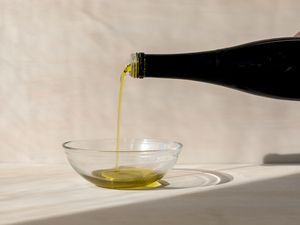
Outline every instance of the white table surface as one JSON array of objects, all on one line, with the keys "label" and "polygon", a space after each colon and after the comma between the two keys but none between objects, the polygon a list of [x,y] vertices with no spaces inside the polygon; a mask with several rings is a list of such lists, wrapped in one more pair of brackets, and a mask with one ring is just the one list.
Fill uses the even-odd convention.
[{"label": "white table surface", "polygon": [[141,224],[145,225],[152,224],[203,224],[207,225],[220,224],[224,225],[229,224],[258,225],[262,224],[283,225],[300,224],[300,165],[256,165],[234,164],[177,165],[181,168],[215,170],[230,174],[234,179],[228,183],[203,187],[189,187],[173,189],[164,188],[155,190],[112,190],[95,187],[76,174],[67,164],[0,164],[0,224],[42,225],[47,224],[63,225],[102,224],[106,225],[115,224],[129,225]]}]

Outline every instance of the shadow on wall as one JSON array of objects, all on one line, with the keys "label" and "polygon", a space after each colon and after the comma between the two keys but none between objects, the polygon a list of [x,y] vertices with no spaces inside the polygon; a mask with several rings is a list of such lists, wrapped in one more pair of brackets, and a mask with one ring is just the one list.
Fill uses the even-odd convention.
[{"label": "shadow on wall", "polygon": [[271,153],[273,154],[268,154],[264,156],[263,161],[264,164],[300,164],[300,153],[296,154],[279,154]]},{"label": "shadow on wall", "polygon": [[96,210],[57,217],[48,218],[20,223],[14,225],[83,225],[83,224],[96,225],[102,224],[109,225],[115,225],[119,224],[126,225],[148,225],[152,224],[193,225],[197,224],[200,225],[235,225],[239,224],[248,225],[267,225],[265,224],[280,225],[286,224],[293,225],[299,225],[300,215],[300,188],[300,173],[287,176],[254,182],[240,185],[226,187],[209,191],[195,193],[162,199],[116,207]]}]

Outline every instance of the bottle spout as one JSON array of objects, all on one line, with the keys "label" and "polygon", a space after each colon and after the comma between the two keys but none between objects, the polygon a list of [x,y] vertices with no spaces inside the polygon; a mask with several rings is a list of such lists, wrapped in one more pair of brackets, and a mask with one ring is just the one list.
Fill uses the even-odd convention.
[{"label": "bottle spout", "polygon": [[135,53],[131,54],[130,64],[131,68],[130,75],[132,78],[144,78],[145,73],[144,62],[144,53]]}]

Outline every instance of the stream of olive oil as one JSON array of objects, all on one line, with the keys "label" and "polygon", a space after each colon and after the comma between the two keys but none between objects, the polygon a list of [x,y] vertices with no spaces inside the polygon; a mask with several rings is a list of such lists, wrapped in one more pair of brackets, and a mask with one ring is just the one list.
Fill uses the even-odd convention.
[{"label": "stream of olive oil", "polygon": [[120,168],[119,167],[119,163],[120,147],[120,129],[121,121],[122,103],[123,91],[125,82],[126,74],[131,71],[131,66],[129,65],[127,65],[121,74],[120,79],[120,85],[118,103],[118,107],[117,122],[117,126],[116,143],[116,169]]},{"label": "stream of olive oil", "polygon": [[135,189],[141,189],[154,188],[162,185],[157,181],[162,178],[163,174],[153,170],[149,168],[136,167],[130,166],[120,166],[120,131],[121,123],[122,103],[123,91],[125,83],[126,74],[131,71],[131,66],[127,65],[120,77],[120,84],[118,104],[117,124],[116,143],[116,157],[115,168],[96,170],[92,172],[91,176],[83,175],[85,178],[98,186],[109,188],[126,189],[126,188]]}]

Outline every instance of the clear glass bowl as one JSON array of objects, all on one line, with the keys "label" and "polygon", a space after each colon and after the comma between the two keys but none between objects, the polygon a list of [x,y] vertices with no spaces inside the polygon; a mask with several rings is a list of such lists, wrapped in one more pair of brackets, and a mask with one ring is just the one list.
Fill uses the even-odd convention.
[{"label": "clear glass bowl", "polygon": [[89,181],[94,184],[101,187],[110,188],[122,189],[146,187],[159,180],[171,169],[176,162],[182,147],[182,143],[157,139],[120,139],[119,151],[116,150],[116,139],[100,139],[98,140],[88,140],[68,141],[63,144],[68,160],[73,168],[82,176]]}]

